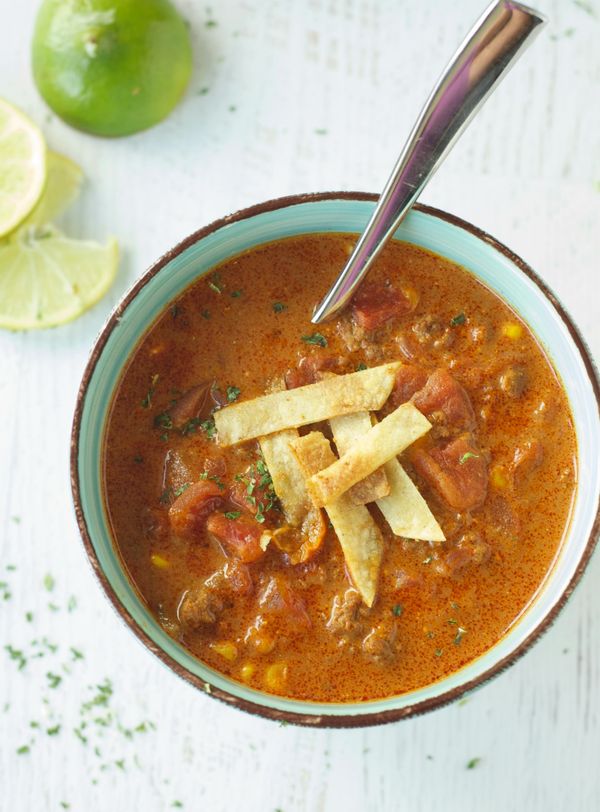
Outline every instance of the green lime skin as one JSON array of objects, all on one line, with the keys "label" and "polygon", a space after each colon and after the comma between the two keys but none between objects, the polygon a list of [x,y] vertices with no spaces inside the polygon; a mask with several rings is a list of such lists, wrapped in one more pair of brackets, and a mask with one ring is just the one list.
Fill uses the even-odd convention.
[{"label": "green lime skin", "polygon": [[165,118],[177,104],[184,92],[192,73],[192,47],[188,26],[169,0],[44,0],[37,15],[32,46],[33,75],[41,95],[56,114],[73,127],[100,136],[124,136],[151,127]]}]

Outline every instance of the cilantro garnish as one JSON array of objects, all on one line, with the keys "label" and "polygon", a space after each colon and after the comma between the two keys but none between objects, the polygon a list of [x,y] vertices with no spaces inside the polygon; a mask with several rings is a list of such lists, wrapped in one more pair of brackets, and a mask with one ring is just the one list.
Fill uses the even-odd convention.
[{"label": "cilantro garnish", "polygon": [[141,402],[141,407],[148,409],[151,405],[152,399],[154,395],[158,381],[160,376],[157,374],[151,375],[151,382],[148,391],[146,395]]},{"label": "cilantro garnish", "polygon": [[226,392],[227,400],[230,402],[236,401],[241,393],[241,391],[238,387],[234,386],[227,386]]},{"label": "cilantro garnish", "polygon": [[460,312],[460,313],[453,317],[450,321],[451,326],[456,326],[464,324],[466,321],[466,317],[464,313],[465,312]]},{"label": "cilantro garnish", "polygon": [[164,412],[155,416],[154,421],[154,425],[161,428],[168,429],[173,429],[173,423],[171,418],[168,412]]},{"label": "cilantro garnish", "polygon": [[208,285],[215,293],[221,294],[223,290],[223,284],[220,277],[219,273],[213,273],[209,280]]},{"label": "cilantro garnish", "polygon": [[227,519],[231,520],[235,520],[241,516],[241,512],[239,511],[228,511],[230,512],[225,512],[224,515]]},{"label": "cilantro garnish", "polygon": [[300,337],[302,341],[308,344],[317,345],[324,348],[328,345],[327,339],[320,333],[314,333],[314,334]]},{"label": "cilantro garnish", "polygon": [[467,460],[479,458],[480,455],[470,451],[464,454],[460,457],[459,462],[460,465],[464,464]]}]

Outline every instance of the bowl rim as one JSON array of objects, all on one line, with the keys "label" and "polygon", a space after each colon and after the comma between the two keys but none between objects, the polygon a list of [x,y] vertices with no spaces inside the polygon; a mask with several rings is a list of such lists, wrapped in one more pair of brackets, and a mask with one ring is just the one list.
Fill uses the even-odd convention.
[{"label": "bowl rim", "polygon": [[[571,579],[551,608],[530,633],[515,649],[478,676],[437,696],[399,708],[370,713],[337,715],[305,713],[273,708],[235,696],[193,674],[175,660],[151,639],[120,601],[102,568],[91,539],[82,505],[78,468],[81,423],[87,391],[97,363],[112,332],[129,305],[146,285],[171,261],[195,243],[225,226],[268,212],[301,204],[334,200],[377,202],[379,195],[363,192],[342,191],[332,192],[302,193],[273,199],[242,209],[214,221],[190,234],[152,264],[124,295],[107,319],[94,343],[78,389],[71,433],[70,476],[75,515],[88,560],[107,597],[122,620],[144,645],[180,678],[211,696],[247,712],[276,721],[309,727],[332,728],[355,728],[379,725],[417,716],[449,704],[496,677],[521,658],[550,627],[572,594],[589,562],[600,534],[600,497],[589,537]],[[505,245],[485,231],[454,215],[437,208],[418,203],[411,208],[440,219],[467,232],[500,252],[536,285],[550,302],[566,327],[581,357],[600,412],[600,379],[588,347],[567,311],[550,288],[526,262]]]}]

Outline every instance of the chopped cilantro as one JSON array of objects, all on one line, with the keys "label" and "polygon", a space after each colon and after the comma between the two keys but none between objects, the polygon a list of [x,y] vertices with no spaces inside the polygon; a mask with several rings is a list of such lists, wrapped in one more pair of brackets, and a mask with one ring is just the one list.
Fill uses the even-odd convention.
[{"label": "chopped cilantro", "polygon": [[56,735],[60,732],[61,726],[62,725],[58,724],[52,727],[48,728],[47,729],[46,731],[47,735],[52,736]]},{"label": "chopped cilantro", "polygon": [[159,378],[159,374],[155,374],[151,376],[151,381],[150,386],[146,395],[141,402],[142,407],[146,409],[150,408]]},{"label": "chopped cilantro", "polygon": [[235,520],[241,516],[241,512],[239,511],[228,511],[230,512],[225,512],[224,515],[227,519],[231,520]]},{"label": "chopped cilantro", "polygon": [[179,497],[181,495],[190,487],[191,483],[187,482],[178,488],[174,490],[174,495],[175,497]]},{"label": "chopped cilantro", "polygon": [[272,306],[275,313],[278,314],[282,312],[287,309],[287,305],[281,302],[274,302]]},{"label": "chopped cilantro", "polygon": [[227,386],[226,392],[227,400],[230,402],[236,401],[241,393],[241,391],[238,387],[234,386]]},{"label": "chopped cilantro", "polygon": [[432,556],[429,556],[425,558],[422,563],[426,565],[430,564],[433,559]]},{"label": "chopped cilantro", "polygon": [[201,311],[201,314],[204,319],[209,320],[211,316],[210,313],[210,311],[206,309],[205,309]]},{"label": "chopped cilantro", "polygon": [[31,753],[30,752],[30,747],[27,745],[22,745],[21,747],[17,748],[16,753],[20,755],[27,754]]},{"label": "chopped cilantro", "polygon": [[358,364],[356,368],[356,371],[363,371],[367,369],[368,368],[366,364],[363,362],[362,362]]},{"label": "chopped cilantro", "polygon": [[467,460],[479,458],[480,455],[470,451],[464,454],[460,457],[459,462],[460,465],[464,464]]},{"label": "chopped cilantro", "polygon": [[443,653],[443,649],[438,648],[436,649],[435,649],[434,653],[436,657],[441,657]]},{"label": "chopped cilantro", "polygon": [[404,610],[403,606],[401,604],[397,604],[393,606],[392,611],[393,614],[398,617],[402,615]]},{"label": "chopped cilantro", "polygon": [[163,412],[155,416],[154,421],[154,425],[161,428],[168,429],[173,429],[173,423],[171,418],[168,412]]},{"label": "chopped cilantro", "polygon": [[18,670],[23,670],[27,663],[27,659],[22,650],[16,649],[11,645],[9,644],[4,647],[7,652],[12,660],[18,664]]},{"label": "chopped cilantro", "polygon": [[59,686],[62,681],[62,677],[59,675],[52,672],[47,672],[46,676],[49,682],[49,688],[55,689]]},{"label": "chopped cilantro", "polygon": [[462,639],[467,632],[468,631],[464,628],[459,626],[457,629],[455,637],[453,641],[455,645],[459,645]]},{"label": "chopped cilantro", "polygon": [[194,417],[186,421],[180,430],[182,435],[185,436],[196,433],[197,429],[201,422],[199,418]]},{"label": "chopped cilantro", "polygon": [[143,463],[143,461],[144,461],[142,456],[138,454],[136,454],[133,459],[134,463],[139,464]]},{"label": "chopped cilantro", "polygon": [[466,321],[466,317],[464,313],[460,312],[451,319],[450,322],[451,326],[456,326],[464,324]]},{"label": "chopped cilantro", "polygon": [[311,335],[302,336],[301,339],[304,342],[308,344],[317,345],[324,348],[328,345],[327,339],[320,333],[315,333]]},{"label": "chopped cilantro", "polygon": [[209,280],[208,285],[215,293],[221,294],[223,290],[223,285],[219,273],[213,273]]},{"label": "chopped cilantro", "polygon": [[180,313],[181,312],[181,308],[178,304],[174,304],[170,309],[171,314],[173,319],[176,319]]},{"label": "chopped cilantro", "polygon": [[49,574],[46,574],[44,578],[43,583],[44,586],[47,591],[51,591],[53,590],[55,585],[55,581],[53,577]]},{"label": "chopped cilantro", "polygon": [[482,759],[479,757],[474,757],[467,762],[466,767],[468,769],[474,769],[480,763]]},{"label": "chopped cilantro", "polygon": [[205,22],[205,27],[208,28],[213,28],[217,26],[218,25],[217,21],[213,19],[210,19]]},{"label": "chopped cilantro", "polygon": [[232,291],[230,295],[231,295],[232,298],[238,298],[242,296],[242,290],[234,290],[236,291]]},{"label": "chopped cilantro", "polygon": [[314,130],[314,133],[318,135],[326,135],[328,132],[328,130],[324,128],[318,128]]},{"label": "chopped cilantro", "polygon": [[216,433],[216,428],[214,418],[209,418],[200,422],[200,427],[206,432],[208,439],[213,439]]}]

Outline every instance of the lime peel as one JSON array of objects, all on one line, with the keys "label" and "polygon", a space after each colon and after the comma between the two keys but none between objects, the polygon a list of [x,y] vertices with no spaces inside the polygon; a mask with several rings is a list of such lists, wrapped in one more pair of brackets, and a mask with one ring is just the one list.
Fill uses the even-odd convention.
[{"label": "lime peel", "polygon": [[42,195],[46,181],[46,146],[42,133],[22,112],[4,100],[0,98],[0,238],[4,237],[16,229],[32,210]]}]

